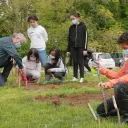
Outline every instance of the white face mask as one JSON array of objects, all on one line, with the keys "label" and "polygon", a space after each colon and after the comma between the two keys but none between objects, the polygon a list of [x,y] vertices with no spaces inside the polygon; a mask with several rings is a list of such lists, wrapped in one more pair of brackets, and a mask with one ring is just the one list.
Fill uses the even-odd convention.
[{"label": "white face mask", "polygon": [[21,46],[20,42],[17,42],[15,45],[16,48],[20,48]]},{"label": "white face mask", "polygon": [[31,62],[32,61],[35,61],[36,59],[36,57],[30,57]]},{"label": "white face mask", "polygon": [[73,21],[72,19],[72,24],[75,25],[77,24],[77,20],[75,18]]},{"label": "white face mask", "polygon": [[48,56],[52,59],[55,59],[55,56],[50,55]]}]

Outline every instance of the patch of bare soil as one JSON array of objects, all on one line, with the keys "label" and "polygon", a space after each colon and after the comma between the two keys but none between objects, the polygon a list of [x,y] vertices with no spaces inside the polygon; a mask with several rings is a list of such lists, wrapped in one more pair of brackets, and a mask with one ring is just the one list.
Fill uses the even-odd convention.
[{"label": "patch of bare soil", "polygon": [[44,88],[45,89],[59,89],[61,87],[58,85],[47,85],[43,86],[35,85],[28,85],[26,88],[26,90],[39,90]]},{"label": "patch of bare soil", "polygon": [[[35,97],[35,100],[43,102],[50,102],[54,104],[55,106],[59,106],[62,102],[66,102],[73,106],[76,105],[80,105],[78,104],[83,105],[84,105],[93,100],[97,101],[101,101],[103,100],[101,95],[100,93],[97,93],[93,94],[75,94],[64,97],[60,96],[56,96],[48,97],[39,96]],[[109,98],[112,96],[112,93],[108,92],[110,93],[107,93],[106,97]]]},{"label": "patch of bare soil", "polygon": [[[43,88],[46,89],[60,89],[62,85],[63,86],[68,86],[73,85],[73,83],[69,85],[64,84],[66,85],[64,85],[50,84],[46,85],[42,85],[38,86],[40,85],[28,84],[28,86],[26,88],[26,90],[38,90]],[[92,82],[88,83],[78,83],[77,85],[75,84],[77,87],[77,88],[81,88],[83,86],[92,87],[93,85],[93,87],[98,85],[98,83],[96,82],[92,83]]]}]

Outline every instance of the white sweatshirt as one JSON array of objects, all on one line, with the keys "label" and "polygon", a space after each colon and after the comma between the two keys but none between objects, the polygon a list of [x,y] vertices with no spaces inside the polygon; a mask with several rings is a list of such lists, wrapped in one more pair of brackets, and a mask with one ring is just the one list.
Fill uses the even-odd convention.
[{"label": "white sweatshirt", "polygon": [[41,63],[36,63],[36,59],[35,61],[31,61],[31,59],[29,62],[26,55],[22,60],[22,62],[26,69],[32,70],[36,70],[40,72],[41,72]]},{"label": "white sweatshirt", "polygon": [[45,41],[46,43],[48,39],[48,35],[44,27],[43,27],[39,25],[38,26],[34,28],[32,27],[31,26],[28,30],[28,37],[30,38],[31,42],[30,48],[35,48],[39,50],[45,50],[46,46],[46,45]]},{"label": "white sweatshirt", "polygon": [[[62,58],[59,58],[58,62],[57,62],[56,66],[57,66],[56,68],[51,68],[51,70],[52,72],[66,72],[66,69],[64,64],[62,60]],[[52,64],[52,61],[51,58],[48,56],[47,61],[48,63]],[[58,68],[57,67],[58,67]]]}]

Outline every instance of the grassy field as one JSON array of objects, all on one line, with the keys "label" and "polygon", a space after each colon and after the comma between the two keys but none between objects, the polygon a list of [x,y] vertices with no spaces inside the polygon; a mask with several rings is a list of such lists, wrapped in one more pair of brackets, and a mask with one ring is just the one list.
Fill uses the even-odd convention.
[{"label": "grassy field", "polygon": [[[68,96],[74,94],[91,94],[91,93],[95,94],[100,92],[100,90],[97,86],[98,80],[97,76],[87,75],[85,75],[85,80],[84,84],[81,85],[78,83],[67,82],[63,84],[59,84],[59,88],[47,88],[47,86],[54,86],[53,84],[49,85],[43,85],[43,80],[41,80],[40,86],[41,88],[37,90],[29,90],[31,89],[26,90],[25,88],[18,88],[18,86],[16,83],[15,75],[14,74],[10,74],[8,82],[5,87],[1,88],[0,89],[0,128],[99,128],[99,124],[98,121],[95,121],[88,107],[87,108],[87,104],[83,104],[71,105],[67,102],[63,102],[58,106],[50,102],[42,102],[35,100],[35,97],[40,96],[49,97],[57,95],[59,95],[63,97]],[[116,122],[117,124],[117,117],[113,117],[115,118],[104,119],[106,120],[101,119],[101,128],[115,128],[117,127]],[[94,98],[95,99],[90,100],[90,104],[94,109],[95,110],[97,106],[102,101],[98,101]],[[71,80],[72,78],[72,69],[70,69],[70,73],[67,80]],[[124,128],[128,126],[123,125],[120,127]],[[104,76],[103,79],[105,81],[107,80]],[[42,79],[44,78],[42,72]],[[86,86],[86,85],[90,85],[91,86]]]}]

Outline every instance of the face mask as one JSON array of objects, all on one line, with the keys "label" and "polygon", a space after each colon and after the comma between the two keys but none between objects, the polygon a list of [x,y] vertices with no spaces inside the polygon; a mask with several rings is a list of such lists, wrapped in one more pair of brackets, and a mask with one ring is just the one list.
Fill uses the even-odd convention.
[{"label": "face mask", "polygon": [[75,18],[73,21],[72,19],[72,24],[75,25],[77,24],[77,20]]},{"label": "face mask", "polygon": [[36,28],[38,26],[31,26],[32,28]]},{"label": "face mask", "polygon": [[55,56],[50,55],[48,56],[52,59],[55,59]]},{"label": "face mask", "polygon": [[37,59],[34,57],[30,57],[30,60],[35,61]]},{"label": "face mask", "polygon": [[35,26],[33,26],[31,25],[32,28],[36,28],[38,25],[39,24],[35,24]]},{"label": "face mask", "polygon": [[16,48],[20,48],[21,46],[20,42],[17,42],[15,45]]}]

